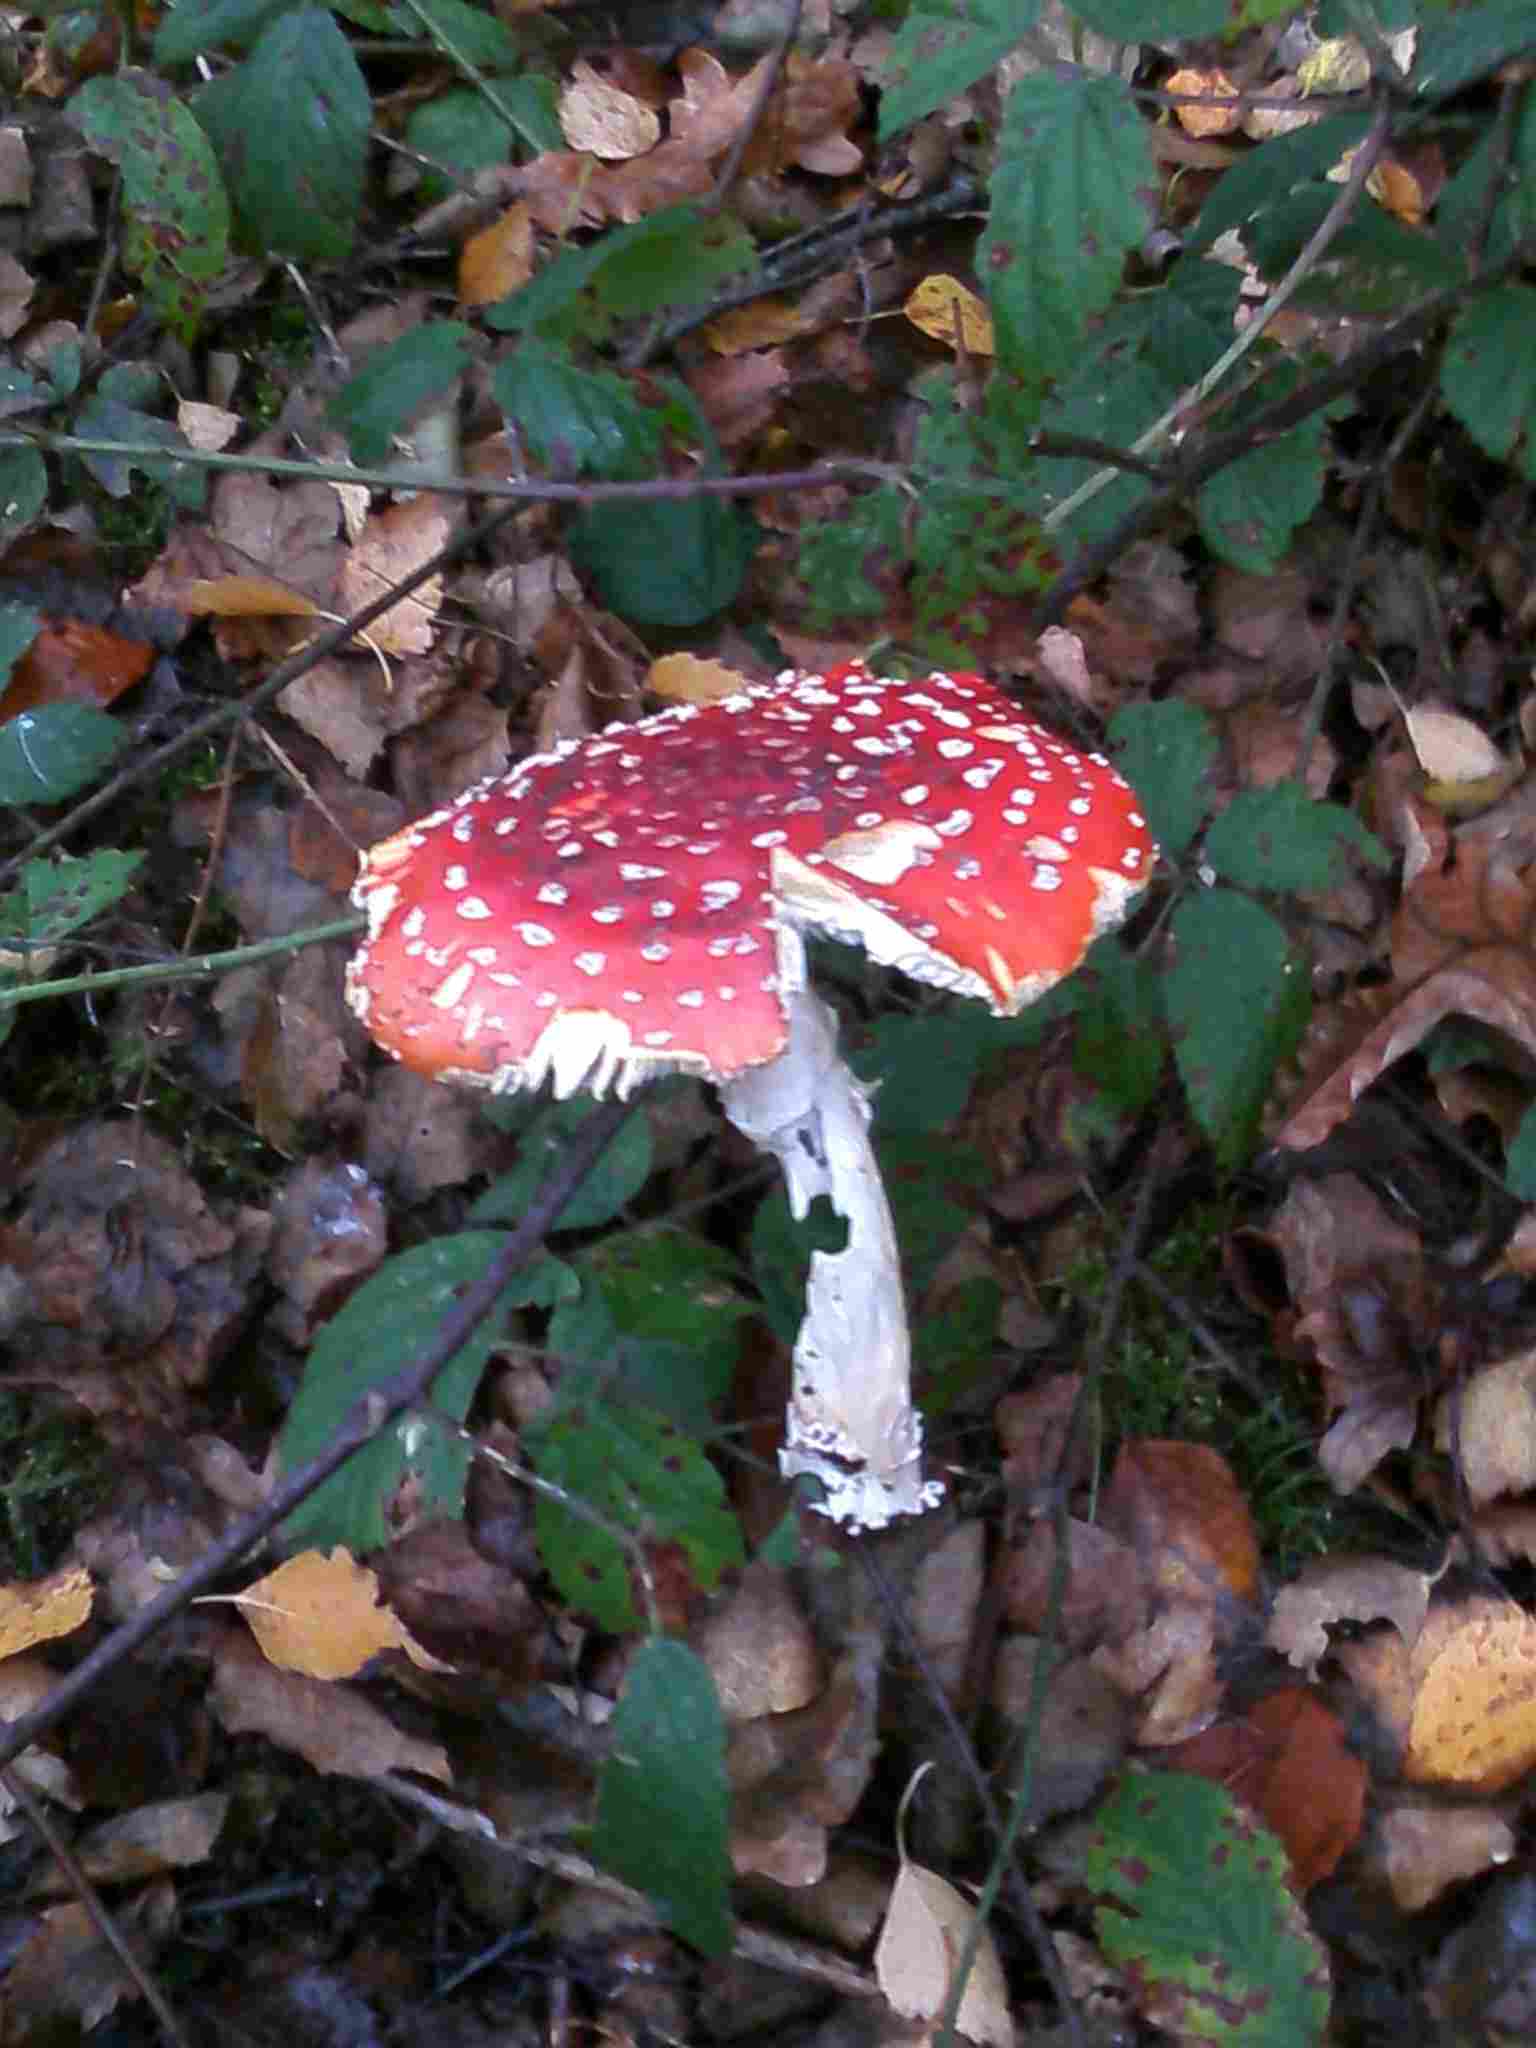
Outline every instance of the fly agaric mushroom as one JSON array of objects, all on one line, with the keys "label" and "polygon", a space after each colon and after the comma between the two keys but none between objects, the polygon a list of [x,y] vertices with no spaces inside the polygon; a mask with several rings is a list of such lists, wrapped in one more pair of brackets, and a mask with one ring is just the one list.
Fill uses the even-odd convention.
[{"label": "fly agaric mushroom", "polygon": [[551,1082],[555,1095],[620,1093],[669,1071],[716,1082],[727,1118],[779,1160],[797,1218],[823,1193],[848,1225],[844,1250],[813,1254],[781,1469],[823,1481],[822,1513],[868,1530],[935,1504],[943,1487],[922,1478],[922,1424],[910,1400],[907,1323],[894,1230],[870,1139],[868,1094],[839,1057],[834,1016],[806,984],[805,933],[862,945],[874,960],[1014,1015],[1073,970],[1095,936],[1117,924],[1148,879],[1154,847],[1133,793],[1102,756],[1083,753],[1031,722],[978,674],[883,680],[852,662],[823,675],[795,673],[706,706],[679,706],[535,756],[364,852],[354,895],[369,931],[347,971],[348,1002],[382,1048],[421,1074],[507,1092]]}]

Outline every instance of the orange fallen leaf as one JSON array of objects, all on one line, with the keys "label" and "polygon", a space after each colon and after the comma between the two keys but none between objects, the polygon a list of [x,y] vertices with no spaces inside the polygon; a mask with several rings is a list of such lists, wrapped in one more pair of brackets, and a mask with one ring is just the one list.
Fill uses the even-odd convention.
[{"label": "orange fallen leaf", "polygon": [[269,1663],[319,1679],[340,1679],[356,1675],[376,1654],[399,1648],[424,1668],[444,1668],[417,1645],[397,1616],[380,1603],[378,1578],[342,1548],[327,1553],[314,1550],[298,1553],[239,1596],[240,1610]]},{"label": "orange fallen leaf", "polygon": [[526,203],[517,202],[481,233],[471,236],[461,249],[458,270],[458,293],[461,304],[467,307],[485,306],[511,294],[527,282],[533,271],[534,251],[532,215]]}]

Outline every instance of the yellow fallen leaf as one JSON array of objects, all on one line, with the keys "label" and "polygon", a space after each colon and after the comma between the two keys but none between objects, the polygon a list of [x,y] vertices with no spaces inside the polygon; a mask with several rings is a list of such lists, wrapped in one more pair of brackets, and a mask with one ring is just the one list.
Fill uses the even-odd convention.
[{"label": "yellow fallen leaf", "polygon": [[653,663],[645,679],[645,688],[669,703],[705,704],[738,694],[748,687],[748,678],[720,661],[703,659],[686,652],[663,656]]},{"label": "yellow fallen leaf", "polygon": [[991,356],[995,351],[993,324],[983,301],[955,277],[937,273],[922,280],[906,301],[903,310],[910,322],[929,337],[968,354]]},{"label": "yellow fallen leaf", "polygon": [[468,238],[460,252],[458,270],[458,294],[461,305],[475,307],[494,303],[525,285],[533,273],[534,243],[531,211],[524,202],[516,202],[485,230]]},{"label": "yellow fallen leaf", "polygon": [[70,1634],[89,1617],[94,1592],[90,1575],[83,1567],[65,1568],[44,1579],[0,1586],[0,1659],[11,1657],[37,1644]]},{"label": "yellow fallen leaf", "polygon": [[356,1675],[376,1654],[399,1648],[424,1668],[445,1669],[416,1643],[397,1616],[380,1604],[378,1578],[341,1547],[326,1553],[313,1550],[299,1553],[249,1588],[238,1598],[242,1613],[265,1657],[275,1666],[313,1678],[335,1680]]}]

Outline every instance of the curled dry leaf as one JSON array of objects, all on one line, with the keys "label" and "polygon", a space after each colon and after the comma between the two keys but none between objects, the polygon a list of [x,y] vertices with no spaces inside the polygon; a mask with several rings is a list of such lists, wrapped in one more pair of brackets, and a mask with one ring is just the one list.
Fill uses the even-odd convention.
[{"label": "curled dry leaf", "polygon": [[[945,2011],[959,1962],[976,1925],[976,1909],[944,1878],[909,1859],[902,1847],[900,1868],[874,1955],[875,1976],[890,2005],[904,2017],[933,2022]],[[998,2048],[1013,2048],[1014,2032],[1004,1974],[990,1930],[983,1926],[955,2017],[956,2030],[968,2039]]]},{"label": "curled dry leaf", "polygon": [[[447,544],[456,517],[453,508],[430,491],[396,503],[371,516],[359,541],[344,561],[337,584],[338,607],[349,614],[375,601],[390,587],[419,568]],[[374,621],[368,632],[369,642],[387,655],[423,653],[432,645],[435,618],[443,597],[443,579],[436,575]]]},{"label": "curled dry leaf", "polygon": [[[1186,133],[1196,137],[1212,137],[1232,133],[1240,126],[1241,112],[1236,103],[1238,88],[1228,74],[1218,69],[1206,71],[1186,68],[1176,72],[1166,80],[1165,90],[1171,94],[1192,96],[1191,100],[1174,108],[1175,117]],[[1197,104],[1204,99],[1220,103],[1210,105]]]},{"label": "curled dry leaf", "polygon": [[458,294],[461,305],[472,308],[491,304],[521,288],[532,275],[534,260],[533,218],[527,203],[517,202],[488,227],[467,240],[460,253],[458,271]]},{"label": "curled dry leaf", "polygon": [[748,687],[749,678],[724,663],[684,652],[662,656],[652,664],[644,679],[644,689],[667,703],[707,704],[734,696]]},{"label": "curled dry leaf", "polygon": [[1435,1414],[1435,1447],[1456,1453],[1458,1473],[1474,1506],[1479,1507],[1500,1496],[1528,1493],[1536,1484],[1536,1351],[1527,1351],[1478,1371],[1454,1396],[1442,1397]]},{"label": "curled dry leaf", "polygon": [[1401,1912],[1419,1913],[1449,1888],[1513,1859],[1518,1843],[1508,1814],[1488,1805],[1464,1806],[1408,1799],[1390,1805],[1378,1817],[1373,1839],[1366,1845],[1361,1875],[1381,1878]]},{"label": "curled dry leaf", "polygon": [[211,1698],[214,1711],[229,1733],[255,1732],[305,1759],[316,1771],[371,1778],[396,1770],[417,1772],[450,1785],[453,1775],[446,1753],[440,1746],[411,1738],[395,1728],[373,1703],[346,1687],[278,1669],[268,1663],[244,1629],[231,1629],[221,1637],[216,1650]]},{"label": "curled dry leaf", "polygon": [[964,355],[992,356],[995,352],[995,338],[991,314],[977,294],[952,275],[934,273],[921,280],[902,306],[906,317],[921,333]]}]

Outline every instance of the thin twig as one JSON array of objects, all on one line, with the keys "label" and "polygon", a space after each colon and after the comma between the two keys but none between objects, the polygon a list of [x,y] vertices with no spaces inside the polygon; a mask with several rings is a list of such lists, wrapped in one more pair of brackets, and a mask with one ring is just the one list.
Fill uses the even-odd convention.
[{"label": "thin twig", "polygon": [[366,925],[362,913],[351,913],[325,924],[214,953],[195,956],[178,956],[156,963],[64,977],[0,988],[0,1013],[23,1004],[58,997],[203,978],[332,939],[357,936]]},{"label": "thin twig", "polygon": [[479,1279],[465,1289],[416,1359],[353,1403],[323,1450],[283,1480],[262,1507],[243,1520],[162,1593],[104,1638],[36,1707],[0,1728],[0,1767],[7,1763],[69,1712],[106,1675],[153,1637],[166,1623],[239,1561],[394,1418],[417,1405],[442,1370],[497,1305],[507,1285],[529,1259],[632,1111],[630,1102],[603,1102],[572,1135],[523,1217]]},{"label": "thin twig", "polygon": [[40,1837],[72,1892],[155,2016],[169,2048],[190,2048],[190,2044],[170,2003],[117,1924],[68,1843],[54,1826],[45,1803],[34,1794],[23,1774],[5,1764],[0,1767],[0,1783]]}]

